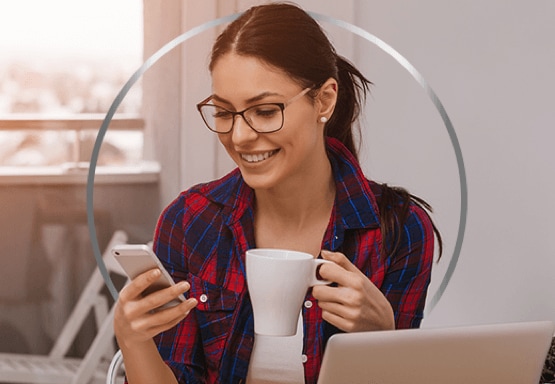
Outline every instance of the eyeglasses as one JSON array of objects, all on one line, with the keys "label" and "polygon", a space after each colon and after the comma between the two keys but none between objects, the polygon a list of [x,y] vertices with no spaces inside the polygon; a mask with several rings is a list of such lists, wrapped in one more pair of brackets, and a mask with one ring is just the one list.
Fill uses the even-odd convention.
[{"label": "eyeglasses", "polygon": [[213,132],[223,134],[231,132],[233,128],[236,116],[238,115],[242,117],[251,129],[259,133],[270,133],[278,131],[283,127],[284,119],[284,110],[286,107],[299,99],[313,88],[306,88],[295,96],[283,103],[265,103],[254,105],[239,112],[230,111],[220,106],[207,103],[212,99],[212,95],[198,104],[197,108],[201,115],[207,127]]}]

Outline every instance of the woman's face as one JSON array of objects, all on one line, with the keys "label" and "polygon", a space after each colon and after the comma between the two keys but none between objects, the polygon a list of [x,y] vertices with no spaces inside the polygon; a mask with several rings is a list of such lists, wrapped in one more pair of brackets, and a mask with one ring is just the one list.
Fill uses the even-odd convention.
[{"label": "woman's face", "polygon": [[[318,122],[318,111],[316,105],[308,96],[304,95],[287,106],[284,111],[284,122],[281,130],[271,133],[256,133],[240,116],[236,116],[232,132],[225,134],[219,134],[219,139],[233,160],[239,167],[246,183],[254,189],[272,189],[277,187],[294,188],[304,185],[316,168],[325,158],[325,149],[323,135],[323,124]],[[232,111],[241,111],[251,106],[263,103],[283,103],[302,92],[303,88],[283,72],[268,65],[256,58],[229,53],[219,58],[212,70],[213,94],[213,103]]]}]

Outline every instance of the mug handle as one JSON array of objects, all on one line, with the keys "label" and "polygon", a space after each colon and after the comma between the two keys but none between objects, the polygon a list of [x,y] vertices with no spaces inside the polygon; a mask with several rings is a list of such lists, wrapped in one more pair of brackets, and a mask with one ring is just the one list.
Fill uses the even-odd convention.
[{"label": "mug handle", "polygon": [[314,269],[312,274],[312,278],[310,282],[310,286],[321,285],[327,285],[333,283],[330,281],[317,279],[317,271],[320,266],[325,263],[332,263],[332,261],[321,259],[314,259]]}]

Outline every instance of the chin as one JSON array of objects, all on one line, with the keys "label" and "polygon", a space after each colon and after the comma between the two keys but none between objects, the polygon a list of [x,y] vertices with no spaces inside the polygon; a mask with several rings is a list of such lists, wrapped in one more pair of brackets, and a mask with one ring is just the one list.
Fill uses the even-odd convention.
[{"label": "chin", "polygon": [[255,190],[260,190],[271,189],[277,185],[277,179],[271,175],[263,174],[256,175],[242,169],[241,170],[242,176],[246,184],[250,187]]}]

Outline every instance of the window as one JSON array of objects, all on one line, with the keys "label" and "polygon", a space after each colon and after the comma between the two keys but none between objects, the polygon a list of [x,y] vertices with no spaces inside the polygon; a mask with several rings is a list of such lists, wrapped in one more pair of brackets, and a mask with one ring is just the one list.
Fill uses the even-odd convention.
[{"label": "window", "polygon": [[[78,167],[89,159],[96,136],[106,113],[118,92],[142,62],[143,30],[142,0],[107,0],[85,1],[63,0],[20,0],[0,4],[0,34],[6,38],[0,40],[0,149],[0,167],[51,166]],[[122,165],[135,164],[142,159],[143,133],[143,122],[141,118],[141,86],[139,81],[125,98],[116,115],[104,140],[98,165]]]}]

